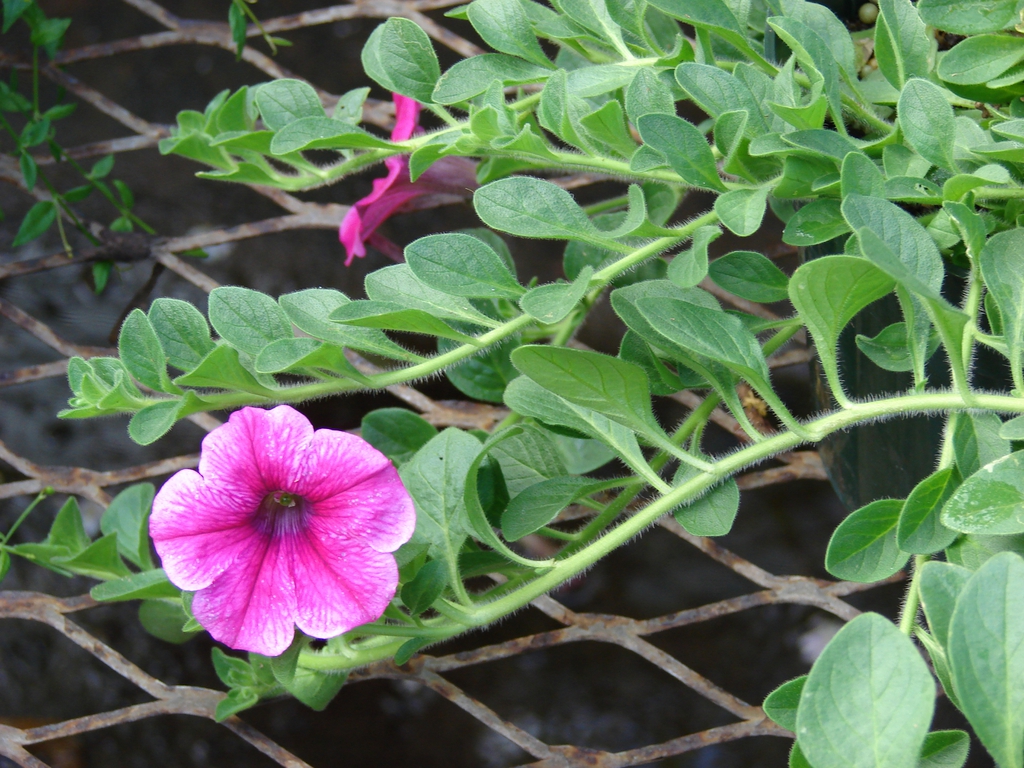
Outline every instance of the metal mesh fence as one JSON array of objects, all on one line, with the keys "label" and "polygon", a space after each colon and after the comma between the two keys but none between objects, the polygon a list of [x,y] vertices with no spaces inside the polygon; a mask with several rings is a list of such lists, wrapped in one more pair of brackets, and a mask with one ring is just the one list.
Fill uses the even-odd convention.
[{"label": "metal mesh fence", "polygon": [[[757,589],[741,596],[640,621],[623,616],[576,613],[549,596],[538,598],[531,606],[563,626],[558,629],[446,655],[419,654],[403,667],[385,661],[352,673],[349,684],[372,679],[404,680],[427,687],[533,757],[533,766],[627,766],[647,764],[714,744],[755,736],[790,734],[765,718],[762,709],[719,687],[646,639],[651,635],[767,605],[792,604],[816,607],[847,621],[859,612],[842,598],[872,586],[772,574],[707,539],[691,536],[670,518],[660,523],[680,540],[753,584]],[[637,655],[731,715],[736,722],[617,753],[569,744],[548,744],[503,717],[447,679],[445,673],[546,648],[584,642],[611,644]],[[0,724],[0,755],[28,768],[47,765],[25,748],[119,724],[170,714],[184,714],[211,719],[224,693],[209,689],[164,684],[71,620],[69,615],[98,605],[88,596],[60,599],[40,593],[0,591],[0,619],[25,619],[49,626],[152,697],[154,701],[28,729]],[[102,244],[77,250],[73,261],[63,252],[0,264],[0,281],[100,260],[150,265],[151,276],[128,308],[148,301],[161,272],[168,270],[206,293],[218,286],[215,280],[178,254],[291,230],[336,228],[347,208],[339,204],[307,202],[280,190],[252,187],[283,210],[279,216],[181,237],[166,238],[114,233],[90,222]],[[68,148],[67,155],[79,159],[152,147],[170,132],[167,126],[145,121],[68,71],[75,63],[165,46],[202,45],[235,50],[227,23],[180,18],[152,0],[123,0],[164,27],[165,31],[66,50],[41,69],[43,76],[130,131],[132,135]],[[17,454],[0,441],[0,459],[24,478],[0,484],[0,499],[34,495],[47,486],[61,493],[77,494],[105,506],[110,501],[107,487],[163,476],[198,463],[196,453],[109,471],[67,466],[47,466]],[[366,0],[265,20],[264,29],[271,34],[353,19],[403,16],[417,22],[435,41],[464,57],[482,50],[424,14],[456,4],[459,0]],[[0,388],[65,376],[68,357],[110,355],[114,350],[77,344],[56,334],[44,321],[0,298],[0,314],[21,333],[31,334],[62,357],[53,361],[0,372]],[[412,386],[394,386],[388,390],[435,425],[488,429],[507,414],[501,407],[463,401],[434,400]],[[818,454],[808,451],[782,456],[779,466],[740,476],[739,487],[746,489],[795,480],[826,478]],[[284,767],[307,764],[235,716],[222,724]],[[0,158],[0,179],[36,200],[50,199],[44,188],[27,189],[16,163],[5,157]],[[267,55],[248,45],[241,58],[270,77],[296,77]],[[369,101],[364,119],[386,129],[393,117],[389,103]],[[773,368],[807,361],[807,349],[794,349],[773,358]],[[727,413],[716,411],[712,421],[742,441],[744,433]],[[557,180],[569,189],[603,180],[586,174]],[[28,62],[0,50],[0,67],[27,69]],[[207,431],[220,423],[207,413],[189,418]],[[767,311],[718,291],[721,298],[761,315]],[[674,398],[690,409],[700,402],[698,396],[683,392]],[[327,108],[338,96],[317,88]],[[352,362],[366,371],[374,366],[355,355]],[[586,515],[585,508],[569,508],[567,515]],[[39,156],[39,164],[54,163],[52,158]],[[261,34],[250,26],[249,38]]]}]

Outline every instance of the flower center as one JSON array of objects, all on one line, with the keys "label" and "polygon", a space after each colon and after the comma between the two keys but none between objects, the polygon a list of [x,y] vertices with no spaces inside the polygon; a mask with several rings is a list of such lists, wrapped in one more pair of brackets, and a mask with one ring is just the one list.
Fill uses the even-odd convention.
[{"label": "flower center", "polygon": [[253,520],[254,525],[263,533],[274,536],[299,533],[304,530],[310,510],[309,505],[303,497],[284,491],[275,491],[265,497],[258,508]]}]

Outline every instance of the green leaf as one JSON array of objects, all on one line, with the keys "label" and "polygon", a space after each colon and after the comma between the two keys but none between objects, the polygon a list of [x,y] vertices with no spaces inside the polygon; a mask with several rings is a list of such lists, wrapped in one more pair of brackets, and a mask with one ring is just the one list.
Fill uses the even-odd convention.
[{"label": "green leaf", "polygon": [[347,671],[321,671],[298,666],[290,682],[282,685],[290,694],[308,707],[316,711],[323,711],[335,697],[347,681],[348,675]]},{"label": "green leaf", "polygon": [[852,194],[859,194],[876,197],[885,197],[885,179],[875,162],[860,152],[852,151],[846,154],[842,162],[841,171],[841,193],[844,198]]},{"label": "green leaf", "polygon": [[154,567],[150,553],[148,531],[148,522],[155,492],[154,486],[150,483],[138,483],[123,490],[113,499],[101,517],[100,529],[103,534],[115,533],[117,537],[117,549],[123,556],[143,570],[149,570]]},{"label": "green leaf", "polygon": [[[500,442],[495,444],[487,453],[499,463],[509,496],[513,498],[526,489],[539,482],[566,474],[566,467],[550,433],[534,428],[525,428],[515,434],[510,434]],[[528,390],[536,390],[551,400],[555,397],[530,381],[525,380],[529,385]]]},{"label": "green leaf", "polygon": [[1016,0],[920,0],[918,10],[924,22],[929,25],[947,32],[964,35],[974,35],[1002,30],[1013,25],[1017,19]]},{"label": "green leaf", "polygon": [[842,124],[842,107],[840,85],[840,71],[833,52],[817,32],[806,24],[794,18],[785,16],[772,16],[766,22],[792,50],[798,61],[812,83],[819,82],[829,106],[830,113],[837,124]]},{"label": "green leaf", "polygon": [[614,247],[628,253],[628,246],[618,246],[607,237],[601,235],[584,211],[579,207],[569,192],[550,182],[531,177],[510,177],[493,182],[478,189],[474,194],[474,207],[482,221],[495,229],[522,237],[549,239],[577,239],[607,247]]},{"label": "green leaf", "polygon": [[[492,344],[464,361],[446,368],[445,375],[461,392],[474,399],[502,404],[504,391],[508,383],[519,375],[509,360],[510,352],[518,345],[518,339],[512,338],[496,344]],[[438,349],[442,353],[455,348],[456,344],[445,340],[439,340]]]},{"label": "green leaf", "polygon": [[[735,479],[730,478],[713,487],[700,497],[673,510],[672,514],[680,525],[692,535],[714,537],[729,534],[739,509],[740,499],[740,491]],[[684,464],[680,464],[673,479],[673,486],[676,487],[700,473],[694,467]]]},{"label": "green leaf", "polygon": [[33,4],[33,0],[3,0],[3,27],[2,31],[5,35],[14,24]]},{"label": "green leaf", "polygon": [[497,80],[506,86],[540,82],[551,75],[551,70],[505,54],[489,53],[470,57],[456,63],[440,77],[431,98],[437,104],[455,104],[467,101],[483,93]]},{"label": "green leaf", "polygon": [[[415,276],[426,285],[452,295],[474,298],[506,298],[517,299],[525,292],[498,254],[479,238],[459,233],[447,233],[420,238],[405,248],[406,261]],[[520,0],[505,0],[512,3]]]},{"label": "green leaf", "polygon": [[561,458],[568,473],[580,475],[591,472],[602,467],[615,457],[615,452],[605,444],[595,439],[574,437],[552,433],[550,437],[557,453]]},{"label": "green leaf", "polygon": [[357,369],[346,357],[344,351],[341,347],[306,337],[296,337],[275,341],[265,347],[257,357],[254,364],[256,372],[263,374],[292,371],[300,373],[308,373],[300,369],[318,368],[347,376],[367,386],[371,385],[370,380]]},{"label": "green leaf", "polygon": [[326,114],[315,90],[307,83],[294,79],[277,79],[262,85],[256,90],[255,101],[264,123],[269,130],[276,131],[297,120],[308,117],[324,117]]},{"label": "green leaf", "polygon": [[902,500],[886,499],[870,503],[850,514],[836,530],[830,540],[826,554],[825,567],[832,575],[845,580],[868,583],[885,579],[897,572],[906,562],[909,555],[899,550],[896,537],[897,527],[903,505]]},{"label": "green leaf", "polygon": [[[256,705],[259,700],[258,694],[250,688],[239,688],[230,690],[225,698],[218,703],[215,709],[215,722],[222,722],[239,713]],[[166,636],[160,638],[167,640]],[[151,632],[159,637],[157,633]]]},{"label": "green leaf", "polygon": [[713,191],[726,192],[726,188],[719,175],[712,151],[703,134],[691,123],[675,115],[659,114],[648,114],[638,119],[637,127],[646,145],[662,153],[666,158],[671,168],[688,184]]},{"label": "green leaf", "polygon": [[43,543],[47,545],[64,548],[72,555],[83,552],[90,544],[90,540],[85,531],[79,506],[75,497],[69,497],[57,514],[46,538]]},{"label": "green leaf", "polygon": [[765,187],[753,189],[737,190],[724,193],[715,199],[714,208],[724,226],[740,237],[746,237],[752,235],[759,229],[764,215],[769,189]]},{"label": "green leaf", "polygon": [[251,685],[257,682],[253,669],[250,663],[240,658],[226,654],[220,648],[214,647],[211,651],[211,658],[216,674],[223,684],[231,689]]},{"label": "green leaf", "polygon": [[491,47],[500,52],[519,57],[543,67],[552,67],[531,28],[530,20],[523,7],[521,0],[475,0],[467,9],[468,19],[484,41]]},{"label": "green leaf", "polygon": [[11,564],[10,554],[5,550],[0,550],[0,582],[2,582],[4,578],[9,571]]},{"label": "green leaf", "polygon": [[1024,535],[1013,535],[1009,536],[995,535],[980,535],[968,534],[960,537],[946,550],[946,557],[949,562],[969,569],[973,571],[979,568],[992,557],[1000,552],[1011,551],[1020,554],[1024,554]]},{"label": "green leaf", "polygon": [[173,598],[180,597],[181,591],[169,581],[163,569],[156,569],[134,574],[96,585],[90,592],[90,596],[95,600],[102,602],[109,602],[142,599]]},{"label": "green leaf", "polygon": [[[872,338],[858,334],[855,340],[858,348],[877,365],[885,370],[901,372],[914,370],[914,362],[907,335],[905,322],[898,322],[888,326]],[[926,359],[931,357],[938,348],[940,338],[930,327],[925,354]]]},{"label": "green leaf", "polygon": [[29,153],[23,152],[19,159],[19,163],[26,189],[32,190],[35,186],[38,173],[38,167],[35,161]]},{"label": "green leaf", "polygon": [[501,529],[506,540],[515,541],[549,524],[564,509],[570,504],[588,494],[588,489],[594,487],[594,481],[584,477],[562,476],[541,481],[527,488],[513,497],[501,516]]},{"label": "green leaf", "polygon": [[304,150],[321,149],[380,148],[389,148],[394,145],[355,126],[324,115],[300,118],[289,123],[274,135],[269,148],[272,155],[279,156]]},{"label": "green leaf", "polygon": [[157,391],[172,393],[181,393],[180,389],[172,384],[167,374],[165,354],[159,339],[152,325],[144,312],[135,308],[127,317],[121,329],[118,342],[118,350],[120,358],[134,378],[143,385]]},{"label": "green leaf", "polygon": [[759,64],[767,65],[766,61],[750,44],[744,30],[729,4],[723,0],[703,0],[697,3],[686,0],[653,0],[650,5],[673,17],[700,29],[712,32],[740,50],[744,54]]},{"label": "green leaf", "polygon": [[238,350],[225,344],[218,344],[199,365],[190,372],[175,379],[176,385],[244,391],[263,396],[272,395],[273,391],[262,385],[240,362]]},{"label": "green leaf", "polygon": [[594,143],[605,149],[607,154],[616,155],[628,160],[637,149],[637,145],[628,129],[621,104],[615,100],[611,100],[601,107],[586,115],[580,119],[580,124]]},{"label": "green leaf", "polygon": [[466,477],[470,465],[482,449],[482,444],[472,435],[454,428],[448,428],[432,439],[418,451],[412,459],[401,468],[401,477],[415,504],[417,513],[417,525],[413,540],[428,543],[431,556],[452,563],[456,561],[458,552],[471,530],[464,500]]},{"label": "green leaf", "polygon": [[875,55],[880,71],[893,87],[900,91],[911,77],[927,78],[930,73],[933,56],[932,49],[932,40],[914,5],[908,0],[879,0],[880,13],[876,22],[875,43]]},{"label": "green leaf", "polygon": [[788,244],[802,246],[814,245],[832,240],[850,231],[850,227],[842,216],[840,200],[830,199],[819,199],[802,206],[787,223],[783,235],[783,241]]},{"label": "green leaf", "polygon": [[56,219],[56,209],[55,204],[49,201],[43,201],[33,205],[25,216],[11,245],[15,247],[31,241],[44,234]]},{"label": "green leaf", "polygon": [[424,334],[455,340],[461,343],[473,343],[472,337],[456,330],[430,312],[423,309],[412,309],[395,302],[386,301],[358,300],[341,306],[332,312],[330,319],[336,322],[354,326],[392,330]]},{"label": "green leaf", "polygon": [[1024,41],[1017,37],[1004,35],[980,35],[962,41],[951,49],[939,62],[937,73],[943,81],[963,86],[984,84],[998,77],[1024,59]]},{"label": "green leaf", "polygon": [[962,768],[967,758],[970,745],[970,737],[966,732],[958,730],[930,732],[926,738],[921,753],[917,768]]},{"label": "green leaf", "polygon": [[765,303],[782,301],[788,298],[788,279],[784,273],[762,254],[749,251],[734,251],[710,263],[709,276],[720,287],[739,297],[758,302]]},{"label": "green leaf", "polygon": [[519,303],[522,310],[527,314],[546,324],[556,323],[568,316],[586,293],[593,274],[593,268],[586,264],[571,283],[560,282],[533,287],[523,295]]},{"label": "green leaf", "polygon": [[847,197],[842,204],[842,212],[851,228],[859,233],[863,229],[867,229],[897,257],[895,262],[873,241],[866,243],[861,237],[861,245],[864,255],[908,288],[924,296],[938,298],[944,274],[942,258],[934,242],[925,229],[910,215],[889,201],[854,194]]},{"label": "green leaf", "polygon": [[722,232],[721,228],[716,226],[706,226],[698,228],[693,234],[690,248],[677,254],[672,260],[668,269],[668,277],[676,285],[682,288],[691,288],[697,285],[707,276],[709,268],[708,255],[708,248],[711,242],[721,236]]},{"label": "green leaf", "polygon": [[510,358],[518,370],[541,386],[569,402],[600,413],[641,434],[658,441],[667,440],[653,413],[647,376],[640,367],[617,358],[595,352],[552,346],[528,345],[516,349]]},{"label": "green leaf", "polygon": [[195,368],[213,349],[215,345],[211,338],[209,327],[203,315],[193,306],[187,302],[169,298],[158,298],[153,303],[149,311],[149,320],[169,363],[179,369],[186,372]]},{"label": "green leaf", "polygon": [[949,629],[948,657],[961,708],[981,741],[1001,768],[1020,768],[1024,763],[1024,614],[1018,608],[1018,598],[1024,591],[1024,561],[1015,553],[1002,553],[992,558],[971,577],[958,597]]},{"label": "green leaf", "polygon": [[961,476],[955,467],[948,467],[932,474],[917,484],[906,500],[899,517],[896,538],[900,551],[918,554],[929,554],[943,550],[956,540],[957,533],[942,524],[940,517],[943,506],[960,485]]},{"label": "green leaf", "polygon": [[406,664],[416,655],[418,651],[432,642],[432,638],[414,638],[403,643],[395,653],[394,658],[394,663],[399,666]]},{"label": "green leaf", "polygon": [[398,465],[406,462],[421,448],[439,433],[437,429],[412,411],[400,408],[383,408],[372,411],[363,417],[361,425],[361,436],[374,447]]},{"label": "green leaf", "polygon": [[737,111],[744,111],[748,114],[745,129],[747,137],[752,138],[767,133],[769,129],[757,100],[747,85],[733,74],[716,66],[691,62],[685,62],[676,67],[675,77],[679,85],[700,108],[717,121],[726,113]]},{"label": "green leaf", "polygon": [[1011,372],[1016,388],[1021,389],[1024,379],[1021,374],[1022,361],[1024,357],[1024,232],[1016,228],[994,235],[985,245],[978,260],[986,286],[997,303],[1007,346]]},{"label": "green leaf", "polygon": [[[492,328],[499,324],[476,309],[468,299],[452,295],[428,286],[417,278],[408,264],[398,264],[371,272],[365,279],[364,288],[370,300],[400,305],[408,309],[423,311],[438,318],[459,321]],[[345,308],[339,307],[330,316],[331,320]]]},{"label": "green leaf", "polygon": [[442,594],[448,583],[448,570],[444,560],[430,560],[420,568],[415,577],[401,588],[401,599],[412,615],[417,616],[429,609]]},{"label": "green leaf", "polygon": [[936,641],[944,648],[948,645],[949,628],[958,597],[972,575],[970,570],[954,564],[932,561],[924,564],[920,570],[919,585],[923,606],[930,630]]},{"label": "green leaf", "polygon": [[[620,345],[619,357],[643,368],[649,379],[652,393],[659,395],[667,395],[689,388],[690,381],[682,379],[678,373],[672,371],[661,361],[648,342],[635,331],[627,330]],[[695,383],[702,383],[702,380]]]},{"label": "green leaf", "polygon": [[164,641],[176,644],[181,644],[188,641],[198,633],[201,628],[186,631],[183,627],[189,619],[180,598],[175,600],[161,599],[146,599],[140,604],[138,612],[140,622],[147,632]]},{"label": "green leaf", "polygon": [[932,164],[951,171],[957,170],[954,159],[954,141],[956,134],[953,109],[937,85],[923,79],[913,78],[908,81],[902,90],[897,108],[900,126],[911,147]]},{"label": "green leaf", "polygon": [[954,453],[961,476],[967,478],[979,471],[983,467],[1009,454],[1011,450],[1010,442],[999,435],[1003,423],[995,413],[985,413],[971,414],[970,412],[957,415],[953,438]]},{"label": "green leaf", "polygon": [[866,613],[855,618],[839,631],[813,665],[800,697],[796,732],[802,750],[810,764],[820,768],[839,766],[856,768],[915,768],[934,709],[934,680],[914,644],[891,623],[878,614]]},{"label": "green leaf", "polygon": [[102,580],[112,579],[127,576],[131,573],[118,554],[117,536],[113,534],[108,534],[89,545],[86,549],[76,554],[69,556],[54,557],[53,562],[63,568],[74,573]]},{"label": "green leaf", "polygon": [[487,453],[501,444],[516,437],[524,431],[524,426],[514,426],[490,436],[484,445],[483,450],[470,465],[465,487],[465,503],[470,523],[478,539],[487,545],[490,549],[511,561],[529,567],[547,567],[553,564],[553,560],[539,561],[525,558],[509,548],[494,531],[491,520],[487,517],[481,502],[480,494],[482,482],[479,471],[487,458]]},{"label": "green leaf", "polygon": [[238,286],[214,288],[209,297],[208,311],[211,324],[220,336],[238,350],[254,356],[259,354],[265,346],[276,340],[293,337],[291,325],[286,314],[274,299],[262,293]]},{"label": "green leaf", "polygon": [[1024,416],[1019,416],[1002,424],[999,433],[999,437],[1008,440],[1024,440]]},{"label": "green leaf", "polygon": [[774,722],[787,730],[796,731],[797,723],[797,713],[800,697],[807,680],[807,674],[784,683],[771,692],[765,699],[762,705],[766,715]]},{"label": "green leaf", "polygon": [[380,330],[341,325],[330,321],[329,317],[332,312],[351,301],[339,291],[327,289],[308,289],[280,296],[279,302],[291,322],[302,331],[313,337],[341,346],[389,358],[415,362],[422,360],[419,356],[401,347],[391,340]]},{"label": "green leaf", "polygon": [[[568,402],[537,384],[527,377],[522,376],[509,383],[505,393],[505,401],[508,406],[522,415],[538,419],[544,423],[567,428],[604,442],[617,453],[624,463],[656,487],[663,490],[668,487],[660,477],[652,471],[643,456],[633,432],[624,426],[596,412]],[[516,495],[508,474],[503,464],[503,470],[510,495]]]},{"label": "green leaf", "polygon": [[231,32],[232,40],[235,46],[236,56],[236,61],[240,59],[246,42],[247,22],[244,10],[240,7],[238,3],[232,2],[228,11],[229,25]]},{"label": "green leaf", "polygon": [[633,79],[627,87],[625,97],[625,105],[626,113],[630,121],[635,124],[640,117],[647,114],[656,113],[675,114],[675,100],[671,90],[661,79],[656,71],[652,68],[640,67]]},{"label": "green leaf", "polygon": [[[186,401],[181,399],[173,399],[158,402],[146,406],[134,414],[129,422],[128,429],[129,435],[133,441],[141,445],[147,445],[151,444],[167,433],[171,429],[182,414]],[[186,397],[199,401],[193,392],[189,392]]]},{"label": "green leaf", "polygon": [[1012,453],[985,466],[975,474],[967,478],[944,506],[941,517],[942,523],[956,531],[991,535],[1024,533],[1024,453]]},{"label": "green leaf", "polygon": [[440,69],[437,57],[428,36],[415,22],[402,18],[391,18],[373,31],[363,48],[361,58],[363,68],[368,76],[386,89],[424,103],[432,103],[432,94],[440,76]]},{"label": "green leaf", "polygon": [[769,378],[768,369],[756,337],[746,329],[737,317],[676,299],[650,298],[637,300],[636,307],[642,316],[664,338],[695,354],[717,361],[755,383],[767,382]]}]

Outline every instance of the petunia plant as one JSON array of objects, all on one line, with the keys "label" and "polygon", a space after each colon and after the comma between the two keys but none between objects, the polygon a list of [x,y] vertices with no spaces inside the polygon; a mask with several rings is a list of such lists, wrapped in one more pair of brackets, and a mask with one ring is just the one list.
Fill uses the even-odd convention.
[{"label": "petunia plant", "polygon": [[[787,683],[765,700],[765,714],[797,735],[790,764],[817,768],[963,765],[969,737],[958,730],[929,732],[937,690],[957,705],[1000,768],[1024,766],[1024,482],[1024,279],[1024,21],[1014,0],[879,0],[854,31],[823,6],[801,0],[476,0],[448,14],[467,21],[494,51],[457,62],[443,73],[428,36],[410,19],[390,18],[374,31],[361,54],[366,75],[394,98],[397,120],[389,139],[359,126],[366,88],[344,94],[329,115],[312,87],[284,79],[221,94],[202,112],[184,112],[160,149],[204,163],[203,177],[299,191],[333,183],[382,162],[388,172],[340,223],[339,258],[362,256],[367,242],[401,262],[368,274],[361,300],[325,286],[274,297],[238,286],[213,290],[206,317],[187,302],[163,298],[125,320],[116,357],[71,360],[69,419],[130,413],[129,435],[149,444],[193,412],[240,409],[204,442],[200,468],[173,477],[158,494],[149,530],[165,570],[157,572],[139,526],[104,547],[134,556],[139,572],[103,572],[97,599],[156,597],[196,632],[201,626],[251,659],[217,656],[217,669],[232,689],[224,715],[286,690],[317,707],[327,703],[352,668],[387,658],[401,664],[427,646],[500,619],[575,576],[667,514],[696,536],[722,536],[731,529],[739,504],[736,473],[862,424],[913,414],[942,414],[946,421],[934,468],[905,499],[878,499],[850,513],[830,542],[824,566],[838,578],[869,583],[907,572],[907,596],[896,623],[874,613],[858,616],[835,635],[807,676]],[[383,409],[365,415],[360,439],[313,428],[285,403],[412,382],[442,373],[469,398],[506,405],[511,413],[489,433],[437,429],[407,410]],[[839,337],[857,315],[893,295],[903,319],[856,345],[880,368],[909,372],[909,388],[866,400],[847,387]],[[482,228],[428,235],[398,249],[376,228],[421,195],[469,194]],[[797,418],[771,380],[773,355],[805,331],[816,348],[827,407],[809,418]],[[760,253],[743,249],[709,260],[709,245],[724,231],[752,237],[770,214],[785,222],[783,242],[818,253],[787,275]],[[543,284],[517,272],[504,236],[564,241],[564,280]],[[603,300],[627,327],[616,356],[581,348],[574,335]],[[622,185],[616,195],[584,207],[552,179],[572,173],[600,174]],[[734,450],[716,456],[703,440],[706,424],[719,407],[728,410],[745,435]],[[702,398],[681,425],[659,421],[651,399],[686,391]],[[976,385],[974,365],[979,347],[997,354],[1008,383],[1001,392]],[[707,211],[689,221],[677,220],[678,203],[692,190],[710,194]],[[397,333],[422,335],[437,353],[406,347]],[[49,566],[73,570],[65,555],[37,550]],[[546,538],[545,557],[521,545],[528,535]],[[588,512],[574,524],[559,516],[571,506]],[[417,129],[420,111],[439,127]]]}]

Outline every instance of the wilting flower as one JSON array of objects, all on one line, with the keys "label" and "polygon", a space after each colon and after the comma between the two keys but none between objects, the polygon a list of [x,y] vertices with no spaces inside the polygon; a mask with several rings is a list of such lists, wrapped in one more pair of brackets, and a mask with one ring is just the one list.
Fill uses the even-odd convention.
[{"label": "wilting flower", "polygon": [[215,639],[235,648],[272,656],[282,654],[292,641],[295,626],[312,637],[329,638],[380,617],[395,594],[399,575],[392,552],[411,537],[415,526],[414,506],[391,461],[359,437],[326,428],[314,431],[307,418],[283,404],[271,410],[244,407],[204,438],[198,470],[180,470],[163,485],[154,501],[149,530],[169,580],[183,590],[196,591],[191,607],[193,614]]},{"label": "wilting flower", "polygon": [[[403,261],[402,249],[375,230],[388,218],[394,214],[461,200],[477,186],[474,163],[466,158],[452,156],[442,157],[429,168],[414,182],[410,181],[407,156],[392,156],[385,160],[388,175],[374,180],[372,192],[353,205],[342,220],[339,230],[339,238],[346,250],[346,266],[350,265],[354,258],[366,256],[365,243],[369,243],[395,261]],[[416,101],[396,93],[393,97],[397,119],[391,134],[391,141],[405,141],[418,132],[418,121],[421,105]]]}]

